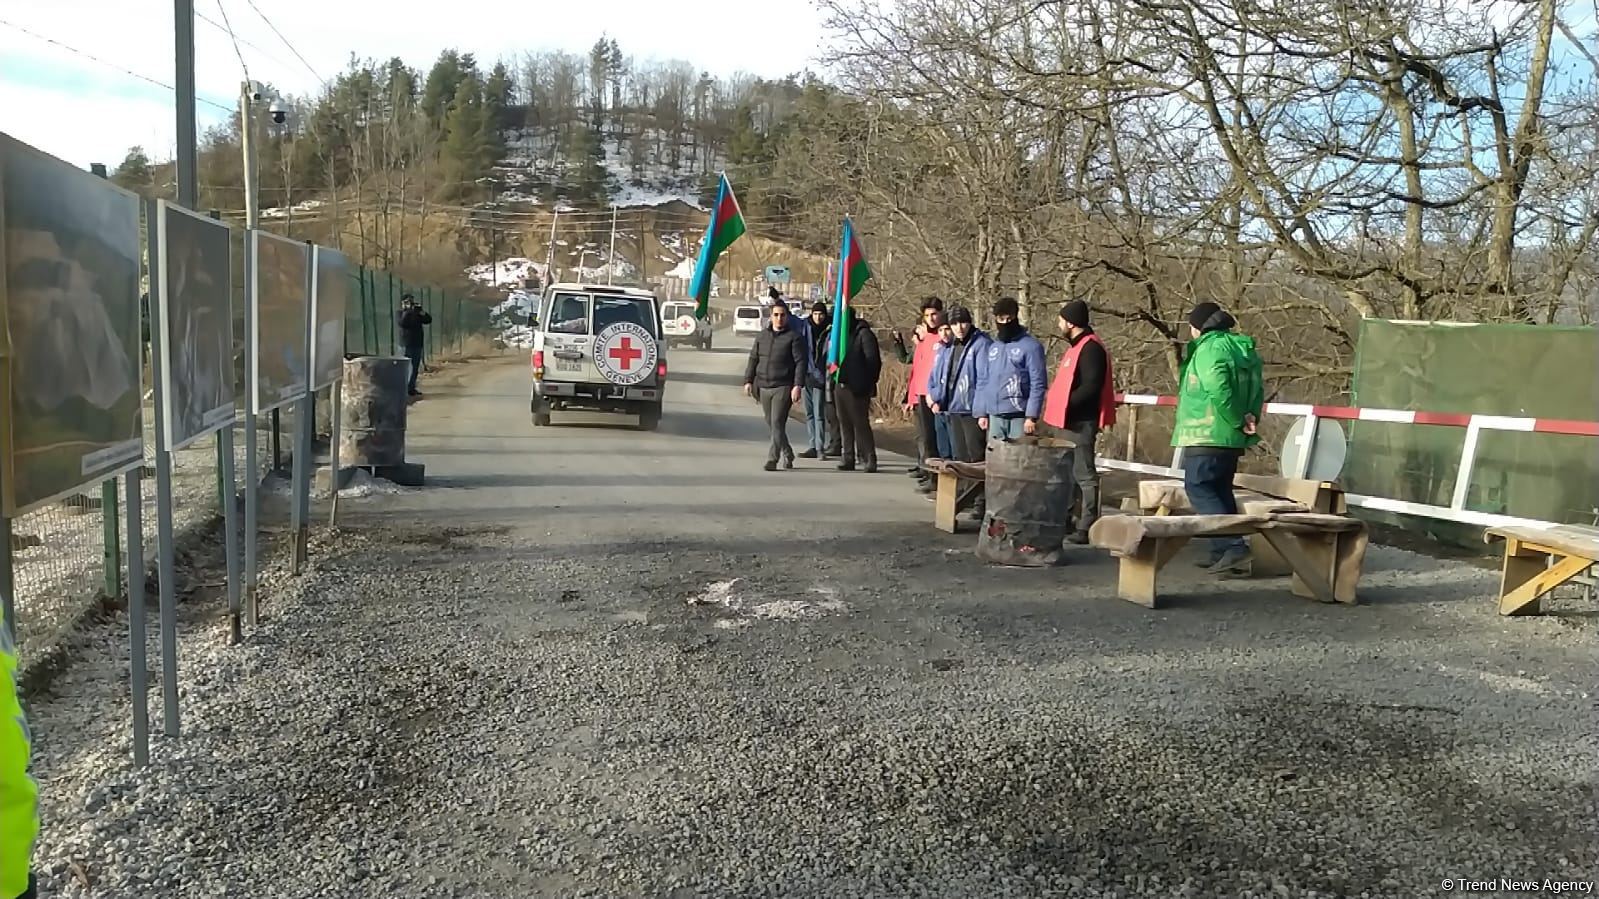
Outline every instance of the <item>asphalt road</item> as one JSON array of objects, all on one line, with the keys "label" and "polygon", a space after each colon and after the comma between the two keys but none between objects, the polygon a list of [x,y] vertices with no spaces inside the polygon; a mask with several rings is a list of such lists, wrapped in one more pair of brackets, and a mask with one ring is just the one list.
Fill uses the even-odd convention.
[{"label": "asphalt road", "polygon": [[657,434],[608,425],[530,426],[525,357],[480,363],[432,383],[410,418],[409,457],[428,464],[428,488],[344,502],[345,527],[317,538],[308,576],[271,576],[265,624],[243,649],[220,646],[214,625],[185,624],[185,738],[158,741],[154,768],[132,773],[122,761],[126,709],[113,625],[68,690],[36,707],[48,823],[40,862],[50,896],[949,896],[1442,896],[1445,878],[1582,880],[1595,874],[1595,632],[1586,618],[1500,619],[1492,611],[1493,573],[1379,547],[1369,556],[1365,606],[1332,608],[1289,597],[1284,581],[1211,582],[1175,563],[1172,608],[1152,612],[1114,599],[1111,560],[1085,548],[1057,571],[993,570],[973,558],[974,535],[941,535],[895,459],[880,475],[841,474],[819,463],[767,474],[757,405],[738,393],[740,353],[674,351],[666,414]]}]

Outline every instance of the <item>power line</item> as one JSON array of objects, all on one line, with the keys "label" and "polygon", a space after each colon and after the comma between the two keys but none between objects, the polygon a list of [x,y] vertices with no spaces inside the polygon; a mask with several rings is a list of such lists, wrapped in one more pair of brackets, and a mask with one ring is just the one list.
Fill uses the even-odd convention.
[{"label": "power line", "polygon": [[252,82],[245,59],[239,46],[239,41],[233,30],[230,20],[222,0],[217,0],[218,9],[222,16],[226,31],[241,65],[245,82]]},{"label": "power line", "polygon": [[[0,26],[5,26],[29,36],[47,43],[129,76],[146,82],[169,91],[177,92],[174,87],[151,77],[122,67],[52,38],[37,33],[7,20],[0,19]],[[232,108],[198,96],[198,101],[230,114],[234,112]]]},{"label": "power line", "polygon": [[[230,27],[226,27],[198,10],[194,10],[195,16],[219,31],[227,34],[237,43],[250,47],[264,58],[276,63],[283,64],[281,60],[248,39],[235,37]],[[220,8],[222,0],[217,0]],[[223,9],[224,18],[227,18],[224,10]]]},{"label": "power line", "polygon": [[279,39],[304,66],[314,76],[325,86],[329,83],[316,70],[260,9],[253,0],[246,0],[246,2],[267,25]]}]

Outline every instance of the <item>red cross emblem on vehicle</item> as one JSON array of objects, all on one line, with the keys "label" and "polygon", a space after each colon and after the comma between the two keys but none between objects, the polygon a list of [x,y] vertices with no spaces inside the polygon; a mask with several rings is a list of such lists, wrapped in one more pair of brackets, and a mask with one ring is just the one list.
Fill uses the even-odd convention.
[{"label": "red cross emblem on vehicle", "polygon": [[617,345],[609,350],[609,357],[619,362],[624,371],[632,369],[636,361],[644,356],[644,352],[633,345],[631,337],[623,336],[619,341]]}]

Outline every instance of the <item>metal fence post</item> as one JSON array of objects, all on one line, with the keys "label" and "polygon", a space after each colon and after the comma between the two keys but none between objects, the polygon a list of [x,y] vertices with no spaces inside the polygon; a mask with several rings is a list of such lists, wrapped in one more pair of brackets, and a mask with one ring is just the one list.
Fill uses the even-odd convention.
[{"label": "metal fence post", "polygon": [[[118,481],[114,478],[101,483],[101,506],[103,526],[103,581],[105,594],[109,599],[120,596],[121,574],[120,517],[118,509]],[[102,178],[107,177],[104,166],[91,166],[91,172]],[[150,240],[154,239],[153,221],[147,230]]]},{"label": "metal fence post", "polygon": [[397,355],[396,338],[395,331],[396,327],[395,314],[394,277],[392,272],[386,270],[387,284],[387,319],[389,335],[387,355],[392,356]]},{"label": "metal fence post", "polygon": [[102,496],[104,583],[104,592],[109,599],[121,596],[121,561],[120,520],[118,498],[118,481],[113,479],[102,483]]}]

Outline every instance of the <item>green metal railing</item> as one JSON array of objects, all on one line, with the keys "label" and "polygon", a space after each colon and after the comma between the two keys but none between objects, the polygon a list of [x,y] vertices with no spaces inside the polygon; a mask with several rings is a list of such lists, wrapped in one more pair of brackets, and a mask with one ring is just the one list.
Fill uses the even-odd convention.
[{"label": "green metal railing", "polygon": [[411,293],[433,320],[424,330],[424,361],[462,355],[470,338],[491,333],[489,310],[480,304],[426,285],[411,284],[387,271],[360,266],[353,269],[345,332],[345,355],[399,355],[397,317],[404,294]]}]

